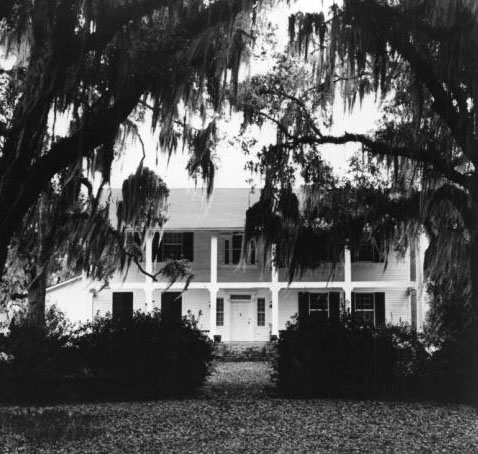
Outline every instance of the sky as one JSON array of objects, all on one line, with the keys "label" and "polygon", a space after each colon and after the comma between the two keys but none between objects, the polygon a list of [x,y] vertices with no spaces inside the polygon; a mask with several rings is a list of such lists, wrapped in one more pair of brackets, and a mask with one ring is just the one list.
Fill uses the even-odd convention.
[{"label": "sky", "polygon": [[[146,153],[144,164],[157,172],[170,188],[198,187],[202,187],[202,181],[197,182],[189,177],[186,167],[189,158],[186,150],[179,149],[174,153],[170,157],[157,149],[157,136],[151,134],[148,122],[140,126],[140,133],[145,145]],[[224,139],[219,141],[217,148],[218,166],[215,177],[215,187],[249,187],[251,178],[255,186],[261,186],[261,181],[258,175],[251,175],[244,167],[251,157],[244,154],[238,146],[231,145],[230,141]],[[365,99],[361,108],[357,107],[350,115],[344,115],[342,106],[338,103],[334,108],[335,122],[329,133],[338,135],[346,131],[353,133],[366,133],[373,129],[374,125],[379,118],[380,114],[372,96]],[[133,140],[127,144],[127,148],[120,159],[115,162],[112,172],[111,186],[120,187],[124,178],[135,171],[142,157],[141,145]],[[357,144],[351,144],[344,146],[331,146],[323,147],[322,152],[323,157],[332,164],[337,174],[344,174],[347,170],[348,159],[357,149]],[[259,146],[275,142],[275,130],[271,127],[265,127],[260,130],[256,128],[253,135],[258,141]],[[239,121],[221,122],[220,127],[220,136],[232,138],[237,137],[239,130]]]},{"label": "sky", "polygon": [[[219,134],[222,138],[217,145],[217,168],[215,178],[215,187],[248,187],[252,184],[260,187],[262,182],[258,175],[252,175],[243,168],[252,156],[246,156],[240,148],[237,140],[235,146],[230,140],[238,137],[241,120],[240,114],[236,114],[232,119],[221,121]],[[144,164],[157,172],[170,188],[202,186],[202,181],[197,182],[189,176],[186,167],[188,160],[188,153],[180,148],[170,156],[157,149],[158,135],[151,132],[150,122],[146,119],[144,123],[138,125],[142,141],[145,145],[146,157]],[[352,114],[344,115],[339,95],[336,97],[337,103],[334,107],[334,123],[332,129],[324,132],[337,135],[345,132],[366,133],[372,130],[379,117],[379,110],[372,97],[365,98],[361,107],[357,105]],[[328,10],[333,0],[298,0],[287,6],[285,2],[267,11],[267,19],[277,25],[277,38],[279,47],[285,47],[288,39],[287,26],[287,17],[292,12],[301,11]],[[135,171],[142,157],[142,149],[138,141],[129,140],[119,159],[114,162],[111,177],[111,187],[120,187],[124,179]],[[356,143],[345,146],[330,146],[322,148],[323,157],[329,161],[339,175],[347,172],[347,160],[357,148]],[[242,69],[242,78],[259,73],[264,73],[272,68],[273,63],[272,59],[253,60],[249,65],[244,65]],[[255,128],[254,134],[258,142],[256,150],[275,141],[275,129],[269,125],[261,129]],[[0,67],[6,69],[15,63],[11,56],[0,55]],[[56,133],[60,133],[62,122],[58,120]],[[68,123],[64,121],[65,131]]]},{"label": "sky", "polygon": [[[244,154],[238,145],[232,145],[229,140],[238,136],[241,117],[237,115],[233,118],[220,123],[220,134],[223,138],[217,145],[217,168],[214,187],[249,187],[251,183],[260,187],[262,182],[258,175],[252,175],[243,168],[251,157]],[[157,135],[151,134],[150,125],[147,120],[140,127],[140,133],[146,149],[145,165],[157,172],[170,188],[203,186],[202,182],[190,178],[186,170],[188,159],[187,151],[180,150],[169,156],[157,150]],[[351,114],[345,115],[338,96],[334,110],[334,124],[328,133],[337,135],[345,132],[366,133],[372,130],[381,113],[372,96],[364,99],[362,106],[357,106]],[[300,0],[292,4],[289,10],[286,5],[270,10],[268,18],[278,25],[278,46],[285,46],[287,39],[287,17],[290,12],[300,11],[327,10],[331,3],[330,0],[313,1],[307,0]],[[125,153],[114,164],[111,183],[112,187],[120,187],[124,178],[134,172],[143,154],[139,143],[130,142]],[[347,171],[347,160],[358,148],[356,144],[349,144],[345,146],[329,146],[323,148],[323,157],[330,162],[339,176]],[[253,131],[259,147],[275,141],[275,129],[269,126]],[[244,74],[264,73],[272,67],[273,61],[271,60],[253,61],[242,69]]]}]

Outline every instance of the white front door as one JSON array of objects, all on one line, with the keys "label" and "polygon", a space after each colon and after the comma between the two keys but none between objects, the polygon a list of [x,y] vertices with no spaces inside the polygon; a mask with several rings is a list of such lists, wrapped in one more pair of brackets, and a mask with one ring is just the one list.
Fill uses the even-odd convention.
[{"label": "white front door", "polygon": [[236,300],[231,302],[231,326],[230,330],[231,334],[231,341],[248,341],[252,340],[252,302],[249,300],[246,301]]}]

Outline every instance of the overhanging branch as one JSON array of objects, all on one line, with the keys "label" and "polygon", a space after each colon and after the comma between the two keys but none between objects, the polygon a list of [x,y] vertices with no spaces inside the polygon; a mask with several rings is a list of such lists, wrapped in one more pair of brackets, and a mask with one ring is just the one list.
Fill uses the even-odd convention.
[{"label": "overhanging branch", "polygon": [[287,148],[294,148],[298,146],[307,144],[312,145],[334,144],[339,145],[354,142],[362,144],[367,150],[373,154],[382,156],[401,157],[433,166],[434,169],[448,179],[464,188],[468,189],[469,185],[469,177],[453,169],[446,161],[436,154],[423,149],[407,147],[395,147],[383,142],[376,141],[367,136],[359,134],[346,133],[340,136],[323,136],[309,135],[296,137],[292,140],[281,145]]}]

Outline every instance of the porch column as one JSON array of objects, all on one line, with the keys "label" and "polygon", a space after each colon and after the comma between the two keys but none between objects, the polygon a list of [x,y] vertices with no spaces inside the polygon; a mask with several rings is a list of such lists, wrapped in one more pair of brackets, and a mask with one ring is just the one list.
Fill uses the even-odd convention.
[{"label": "porch column", "polygon": [[346,311],[351,311],[352,288],[352,284],[351,261],[351,254],[350,250],[347,246],[344,251],[344,293],[345,307]]},{"label": "porch column", "polygon": [[271,273],[271,288],[272,320],[272,327],[271,334],[277,336],[278,336],[279,332],[279,274],[275,261],[275,255],[276,247],[274,244],[272,248]]},{"label": "porch column", "polygon": [[209,288],[210,294],[210,303],[209,305],[210,309],[209,332],[210,337],[212,340],[216,332],[216,303],[218,287],[217,286],[217,235],[213,234],[211,237],[210,258],[210,284]]},{"label": "porch column", "polygon": [[210,291],[210,305],[209,303],[210,309],[209,331],[209,335],[212,340],[213,338],[216,333],[216,310],[217,288],[211,286]]},{"label": "porch column", "polygon": [[277,288],[272,288],[271,290],[272,298],[271,303],[272,301],[272,327],[271,334],[277,336],[278,336],[279,332],[279,289]]},{"label": "porch column", "polygon": [[[153,274],[152,249],[152,242],[153,236],[152,232],[148,230],[146,233],[145,252],[145,269],[149,274]],[[154,307],[153,302],[153,281],[150,276],[146,276],[146,280],[145,293],[146,297],[145,302],[145,311],[152,311]]]}]

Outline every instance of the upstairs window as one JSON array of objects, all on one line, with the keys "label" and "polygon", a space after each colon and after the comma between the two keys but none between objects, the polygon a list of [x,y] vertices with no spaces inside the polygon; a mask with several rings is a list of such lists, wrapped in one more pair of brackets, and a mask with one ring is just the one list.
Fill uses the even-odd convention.
[{"label": "upstairs window", "polygon": [[382,262],[384,261],[382,257],[379,249],[377,245],[370,242],[366,242],[352,248],[351,258],[353,262]]},{"label": "upstairs window", "polygon": [[161,243],[159,243],[160,235],[157,231],[153,237],[152,260],[156,262],[163,262],[167,260],[173,260],[186,259],[190,261],[194,260],[193,254],[194,248],[194,239],[193,232],[164,232]]},{"label": "upstairs window", "polygon": [[183,234],[175,232],[166,232],[164,235],[162,244],[164,257],[168,259],[181,259],[183,256]]},{"label": "upstairs window", "polygon": [[[236,265],[240,263],[242,253],[243,233],[234,233],[224,237],[224,246],[223,250],[224,254],[223,259],[223,263],[227,265],[231,264]],[[256,264],[256,250],[255,243],[256,242],[252,241],[249,247],[249,255],[247,259],[247,264],[252,265]]]}]

